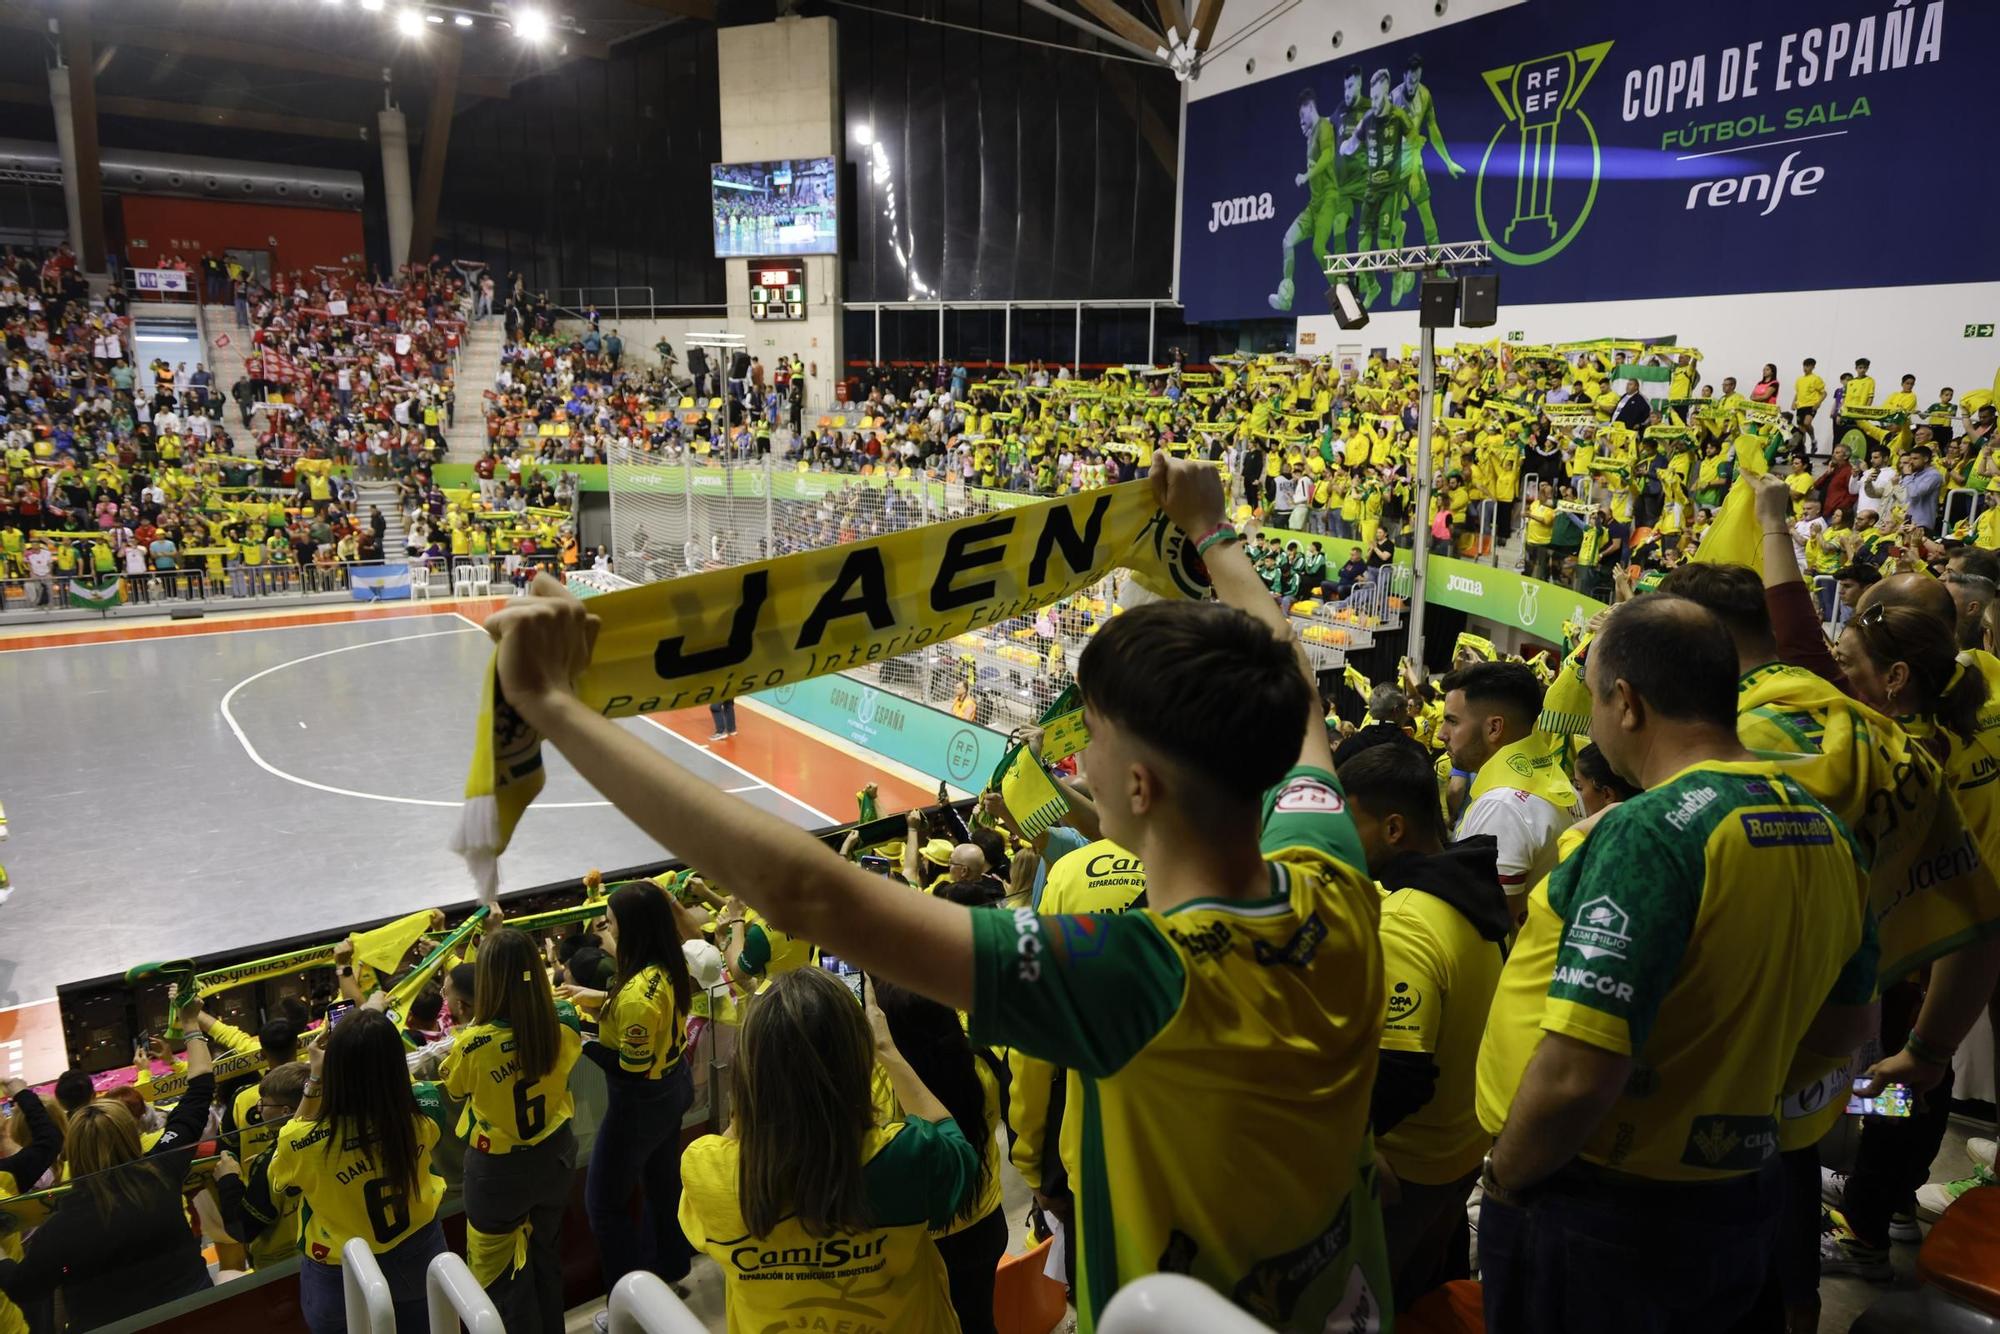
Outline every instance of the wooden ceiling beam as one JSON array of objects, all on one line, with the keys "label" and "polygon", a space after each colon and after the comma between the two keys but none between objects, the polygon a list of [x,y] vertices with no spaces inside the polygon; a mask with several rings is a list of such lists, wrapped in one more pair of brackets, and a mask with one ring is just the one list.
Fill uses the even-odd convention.
[{"label": "wooden ceiling beam", "polygon": [[1113,0],[1078,0],[1082,7],[1100,22],[1127,41],[1144,48],[1150,53],[1169,45],[1168,40],[1145,23],[1139,20]]},{"label": "wooden ceiling beam", "polygon": [[1159,11],[1170,45],[1185,39],[1189,26],[1184,7],[1180,0],[1158,0]]},{"label": "wooden ceiling beam", "polygon": [[1223,10],[1224,0],[1200,0],[1192,23],[1198,35],[1196,46],[1197,51],[1206,52],[1213,38]]}]

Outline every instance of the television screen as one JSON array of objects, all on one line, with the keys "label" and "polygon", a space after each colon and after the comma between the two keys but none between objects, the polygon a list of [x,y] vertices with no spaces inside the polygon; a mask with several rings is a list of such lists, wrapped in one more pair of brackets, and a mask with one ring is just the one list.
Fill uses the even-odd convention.
[{"label": "television screen", "polygon": [[838,254],[837,161],[832,157],[756,163],[719,164],[712,167],[712,218],[717,258]]}]

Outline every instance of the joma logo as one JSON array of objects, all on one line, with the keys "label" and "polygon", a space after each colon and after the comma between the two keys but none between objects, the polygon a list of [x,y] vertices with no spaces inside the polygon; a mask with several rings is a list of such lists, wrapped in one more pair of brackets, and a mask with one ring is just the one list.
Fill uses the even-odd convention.
[{"label": "joma logo", "polygon": [[1213,233],[1224,227],[1271,219],[1275,216],[1272,197],[1268,192],[1253,196],[1246,196],[1212,202],[1213,215],[1208,224],[1208,230]]}]

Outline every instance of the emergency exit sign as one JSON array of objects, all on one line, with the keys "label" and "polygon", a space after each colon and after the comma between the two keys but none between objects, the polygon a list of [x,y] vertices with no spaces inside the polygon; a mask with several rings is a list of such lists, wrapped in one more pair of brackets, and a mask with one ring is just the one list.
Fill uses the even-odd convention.
[{"label": "emergency exit sign", "polygon": [[1514,342],[1525,342],[1525,335],[1524,331],[1515,330],[1517,331],[1510,331],[1507,336],[1507,341]]},{"label": "emergency exit sign", "polygon": [[1969,324],[1964,326],[1964,338],[1989,338],[1994,336],[1995,325],[1991,323]]}]

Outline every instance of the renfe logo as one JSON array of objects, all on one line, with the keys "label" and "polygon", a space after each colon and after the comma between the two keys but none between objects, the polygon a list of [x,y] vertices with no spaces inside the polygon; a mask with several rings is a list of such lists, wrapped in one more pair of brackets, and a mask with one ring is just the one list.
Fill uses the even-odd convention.
[{"label": "renfe logo", "polygon": [[1793,174],[1792,167],[1799,153],[1795,151],[1785,157],[1774,180],[1767,172],[1697,183],[1690,188],[1685,210],[1693,210],[1699,198],[1707,191],[1707,207],[1721,207],[1732,203],[1743,204],[1769,200],[1758,216],[1767,216],[1774,212],[1787,194],[1798,199],[1813,194],[1826,173],[1822,167],[1812,166]]},{"label": "renfe logo", "polygon": [[1247,196],[1212,202],[1213,215],[1206,229],[1213,234],[1221,228],[1252,222],[1272,219],[1275,215],[1271,193],[1263,193],[1256,196]]}]

